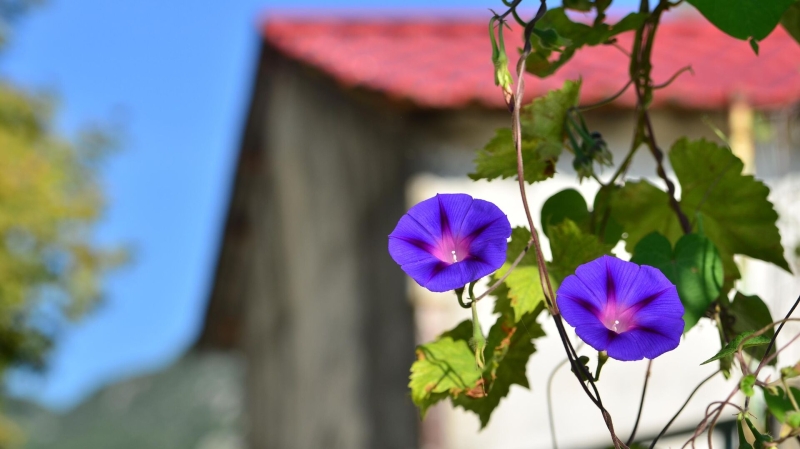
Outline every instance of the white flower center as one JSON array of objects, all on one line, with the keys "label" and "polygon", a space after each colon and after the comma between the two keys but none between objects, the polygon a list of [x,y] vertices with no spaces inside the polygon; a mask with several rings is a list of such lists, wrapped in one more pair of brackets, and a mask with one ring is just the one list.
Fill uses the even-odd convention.
[{"label": "white flower center", "polygon": [[453,260],[453,262],[458,262],[458,261],[455,249],[452,251],[451,252]]}]

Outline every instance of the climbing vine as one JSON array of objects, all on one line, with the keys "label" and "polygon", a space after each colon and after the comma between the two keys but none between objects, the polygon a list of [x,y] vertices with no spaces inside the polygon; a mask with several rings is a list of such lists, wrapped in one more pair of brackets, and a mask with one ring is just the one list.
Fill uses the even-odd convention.
[{"label": "climbing vine", "polygon": [[[712,404],[686,445],[691,445],[706,432],[710,446],[711,434],[725,407],[738,411],[739,448],[768,448],[800,435],[800,390],[789,386],[790,379],[800,376],[800,363],[779,367],[776,338],[797,307],[797,301],[783,320],[774,320],[762,299],[738,292],[736,281],[742,277],[735,255],[766,261],[790,272],[776,223],[778,216],[763,182],[743,172],[743,162],[728,148],[709,141],[683,138],[666,144],[657,141],[648,108],[659,90],[692,69],[686,67],[658,85],[652,78],[652,56],[662,15],[682,2],[642,0],[638,10],[611,21],[607,12],[613,0],[564,0],[564,7],[550,8],[541,0],[534,16],[527,18],[519,11],[524,0],[503,1],[502,10],[488,20],[495,82],[510,110],[511,127],[502,129],[477,153],[472,180],[516,178],[528,226],[512,229],[504,213],[493,204],[464,194],[438,195],[411,208],[388,239],[391,256],[419,284],[435,292],[453,291],[461,306],[472,311],[472,318],[419,347],[410,374],[411,397],[423,416],[432,405],[448,398],[454,405],[475,413],[484,427],[513,384],[528,387],[526,364],[536,350],[534,340],[543,336],[542,321],[553,320],[576,381],[596,407],[615,448],[640,447],[635,437],[639,419],[630,435],[620,435],[597,387],[601,369],[609,358],[625,361],[652,359],[680,345],[682,335],[703,319],[716,324],[721,344],[706,362],[720,365],[716,375],[741,378],[728,397]],[[629,57],[629,77],[613,97],[594,105],[579,105],[581,80],[566,81],[562,87],[523,105],[526,72],[544,78],[556,72],[582,47],[613,44]],[[780,22],[794,38],[800,37],[800,3],[793,0],[685,0],[730,37],[747,41],[757,54],[760,43]],[[600,131],[589,129],[582,115],[586,110],[605,106],[630,89],[636,94],[634,141],[622,161],[616,165]],[[570,157],[579,181],[599,183],[599,190],[590,206],[575,189],[558,192],[544,202],[537,230],[524,186],[553,178],[560,157]],[[754,424],[748,404],[759,389],[770,412],[785,428],[774,436]],[[644,179],[632,179],[626,176],[633,156],[643,149],[653,156],[653,169],[665,190]],[[485,335],[475,310],[491,297],[496,320]],[[587,357],[579,356],[567,326],[599,354],[592,368]],[[546,261],[541,250],[539,231],[548,237],[553,257]],[[611,251],[622,240],[631,261],[618,260]],[[615,38],[622,33],[634,34],[631,48],[622,48]],[[654,447],[681,411],[682,407],[648,446]],[[590,22],[572,20],[570,10],[590,15]],[[475,293],[477,282],[488,277],[489,288]],[[643,396],[631,398],[631,407],[642,409]],[[663,166],[666,158],[675,172],[672,179]],[[509,55],[519,55],[512,75]],[[733,401],[739,391],[745,395],[742,404]],[[507,42],[519,51],[506,51]],[[745,429],[756,438],[747,441]]]}]

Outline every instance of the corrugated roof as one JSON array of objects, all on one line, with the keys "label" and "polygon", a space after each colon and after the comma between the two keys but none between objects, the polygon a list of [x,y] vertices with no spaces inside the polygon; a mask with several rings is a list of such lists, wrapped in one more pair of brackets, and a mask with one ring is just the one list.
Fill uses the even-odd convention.
[{"label": "corrugated roof", "polygon": [[[262,28],[264,39],[284,54],[317,68],[347,87],[361,87],[379,92],[391,98],[409,101],[421,107],[443,109],[458,108],[471,104],[494,108],[504,108],[501,92],[493,83],[493,69],[486,21],[416,19],[407,17],[395,19],[352,18],[306,19],[284,17],[265,20]],[[669,86],[657,92],[653,105],[706,110],[724,108],[734,96],[742,95],[754,106],[764,109],[778,108],[800,101],[800,47],[780,26],[761,43],[760,56],[754,55],[748,43],[727,36],[697,15],[665,21],[659,28],[653,56],[653,79],[656,84],[663,83],[684,66],[691,65],[695,75],[685,73]],[[602,100],[616,93],[627,81],[627,57],[617,48],[606,45],[579,50],[575,57],[554,75],[543,80],[530,76],[526,82],[527,95],[540,95],[563,84],[564,79],[583,78],[582,103],[587,104]],[[620,107],[631,107],[635,102],[634,92],[630,90],[614,103]],[[617,38],[621,48],[630,48],[633,35],[627,32]],[[514,60],[511,33],[506,38],[510,59]]]}]

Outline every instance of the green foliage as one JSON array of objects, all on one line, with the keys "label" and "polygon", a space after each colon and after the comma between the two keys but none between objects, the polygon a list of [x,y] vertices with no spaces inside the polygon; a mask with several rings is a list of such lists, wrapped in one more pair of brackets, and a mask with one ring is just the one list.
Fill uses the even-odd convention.
[{"label": "green foliage", "polygon": [[[494,292],[497,298],[495,305],[495,312],[506,316],[514,323],[518,322],[523,316],[536,310],[544,300],[544,292],[540,281],[535,252],[531,250],[526,254],[522,260],[506,279],[503,285]],[[493,276],[494,281],[499,280],[510,268],[512,262],[524,249],[531,236],[530,232],[525,228],[518,227],[512,230],[512,234],[507,253],[508,260]]]},{"label": "green foliage", "polygon": [[752,39],[756,41],[764,39],[776,27],[784,13],[795,0],[688,0],[688,2],[697,8],[711,23],[724,32],[736,38],[744,40]]},{"label": "green foliage", "polygon": [[412,364],[409,384],[412,399],[419,409],[423,418],[428,408],[449,395],[455,397],[475,389],[478,381],[481,377],[481,373],[476,365],[474,356],[468,345],[468,339],[454,339],[448,336],[417,347],[417,361]]},{"label": "green foliage", "polygon": [[0,341],[7,346],[0,349],[0,368],[16,363],[39,364],[42,351],[50,347],[47,338],[29,325],[30,317],[41,302],[55,298],[65,314],[71,317],[78,317],[97,300],[100,292],[98,275],[121,260],[121,253],[104,250],[91,243],[91,230],[103,207],[103,199],[96,175],[96,165],[109,139],[101,133],[91,132],[72,144],[51,134],[50,104],[41,98],[27,95],[7,85],[0,85]]},{"label": "green foliage", "polygon": [[[763,388],[765,402],[770,413],[779,421],[783,423],[787,422],[787,414],[796,411],[791,400],[788,396],[783,388],[779,387]],[[800,390],[793,387],[789,387],[796,403],[800,403]]]},{"label": "green foliage", "polygon": [[565,189],[555,194],[546,200],[541,211],[541,218],[542,230],[546,237],[551,236],[549,231],[551,226],[559,224],[567,219],[581,226],[588,225],[590,214],[586,202],[581,194],[576,189]]},{"label": "green foliage", "polygon": [[550,227],[561,223],[566,219],[572,220],[583,232],[594,234],[602,237],[603,242],[613,246],[620,239],[622,232],[622,228],[610,215],[610,208],[608,204],[609,193],[612,187],[603,187],[595,197],[594,209],[590,212],[583,196],[575,189],[566,189],[555,194],[549,198],[542,207],[541,216],[542,229],[545,235],[550,237]]},{"label": "green foliage", "polygon": [[[748,416],[744,413],[739,413],[737,421],[737,428],[739,439],[739,449],[765,449],[769,447],[768,443],[772,442],[772,438],[767,434],[762,434],[753,424]],[[742,422],[744,421],[750,430],[755,440],[753,446],[748,442],[743,431]]]},{"label": "green foliage", "polygon": [[[534,34],[531,39],[532,52],[527,61],[526,67],[530,73],[543,78],[552,74],[572,57],[577,50],[585,46],[595,46],[605,43],[618,34],[638,28],[645,21],[645,16],[637,13],[629,14],[614,25],[610,25],[602,22],[591,25],[571,21],[563,8],[552,8],[537,22]],[[574,0],[566,4],[571,9],[586,8],[586,0]],[[542,35],[551,36],[558,36],[555,38],[543,39]]]},{"label": "green foliage", "polygon": [[612,246],[603,243],[595,235],[583,232],[571,219],[565,218],[562,222],[550,228],[550,243],[553,259],[548,265],[550,275],[559,283],[565,278],[574,272],[578,266],[610,253]]},{"label": "green foliage", "polygon": [[690,141],[684,137],[674,144],[668,156],[682,187],[681,208],[689,216],[702,221],[702,230],[714,243],[722,256],[727,276],[734,275],[738,278],[738,272],[733,262],[733,254],[741,254],[772,263],[788,271],[789,267],[784,257],[784,253],[776,223],[778,216],[768,198],[769,188],[752,176],[742,174],[743,164],[730,150],[704,140]]},{"label": "green foliage", "polygon": [[723,278],[722,262],[714,245],[706,238],[697,234],[687,234],[680,238],[673,249],[668,239],[659,233],[652,233],[641,240],[636,246],[631,261],[640,264],[656,267],[676,286],[685,310],[684,318],[685,324],[684,332],[692,328],[705,313],[709,306],[720,295]]},{"label": "green foliage", "polygon": [[638,242],[647,235],[653,232],[657,232],[665,236],[672,242],[676,242],[683,234],[675,212],[669,207],[669,195],[646,181],[629,181],[613,193],[610,200],[611,208],[611,217],[622,226],[627,235],[625,239],[627,252],[633,253]]},{"label": "green foliage", "polygon": [[794,39],[800,43],[800,1],[796,0],[785,12],[781,19],[781,24]]},{"label": "green foliage", "polygon": [[449,397],[453,404],[475,413],[480,417],[482,428],[487,425],[492,413],[499,404],[500,400],[508,394],[511,385],[515,384],[528,388],[525,365],[536,349],[531,340],[545,336],[536,318],[543,308],[539,307],[533,312],[526,314],[515,324],[508,316],[500,315],[490,330],[484,355],[486,362],[484,370],[480,371],[475,363],[475,358],[468,345],[472,327],[470,321],[465,321],[433,342],[417,347],[417,360],[412,366],[409,386],[412,398],[423,417],[430,406]]},{"label": "green foliage", "polygon": [[511,385],[519,385],[526,388],[530,388],[527,378],[526,369],[527,362],[536,349],[532,341],[545,335],[536,319],[542,308],[534,312],[526,314],[517,324],[511,326],[506,317],[500,316],[489,332],[486,356],[487,364],[483,376],[483,386],[486,391],[486,395],[463,395],[453,398],[453,404],[477,414],[481,422],[481,427],[485,427],[488,423],[492,413],[499,404],[500,400],[508,395]]},{"label": "green foliage", "polygon": [[[740,275],[733,258],[733,254],[741,254],[773,263],[789,272],[789,267],[784,257],[776,222],[778,217],[767,197],[770,189],[752,176],[742,174],[743,163],[727,149],[705,140],[690,141],[684,138],[674,144],[669,154],[670,161],[682,188],[680,208],[693,221],[694,228],[700,231],[714,243],[722,259],[726,281],[737,279]],[[631,253],[640,239],[654,231],[664,234],[671,242],[676,242],[682,234],[675,212],[670,207],[668,194],[645,181],[628,182],[613,195],[612,202],[612,217],[621,224],[627,233],[626,246]]]},{"label": "green foliage", "polygon": [[[748,296],[737,292],[732,303],[727,307],[723,309],[723,324],[727,335],[731,336],[747,332],[756,332],[769,325],[773,322],[770,312],[766,304],[757,296]],[[765,355],[765,347],[750,346],[745,351],[756,359],[761,360]],[[771,339],[775,332],[774,328],[770,328],[761,336],[767,339]],[[775,349],[773,346],[770,355],[775,353]],[[773,358],[772,365],[777,362]]]},{"label": "green foliage", "polygon": [[740,388],[746,396],[751,397],[754,395],[754,387],[756,380],[755,375],[751,374],[743,377],[740,381]]},{"label": "green foliage", "polygon": [[743,348],[750,348],[769,344],[770,338],[763,335],[751,338],[742,343],[742,341],[754,332],[744,332],[735,337],[723,348],[715,355],[701,364],[702,365],[734,355],[737,351],[740,345]]},{"label": "green foliage", "polygon": [[[521,118],[522,151],[524,163],[525,182],[532,183],[550,178],[555,172],[555,165],[562,151],[565,131],[564,123],[568,109],[577,105],[580,87],[580,82],[566,81],[562,89],[550,91],[546,96],[535,99],[530,105],[524,106],[520,112]],[[475,173],[469,175],[473,180],[517,177],[516,153],[510,129],[499,129],[495,136],[477,155]]]}]

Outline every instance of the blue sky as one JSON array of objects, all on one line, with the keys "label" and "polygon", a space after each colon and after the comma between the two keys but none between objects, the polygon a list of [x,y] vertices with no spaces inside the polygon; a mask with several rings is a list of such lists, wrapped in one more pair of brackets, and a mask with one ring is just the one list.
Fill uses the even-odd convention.
[{"label": "blue sky", "polygon": [[[101,242],[130,243],[135,251],[134,263],[107,278],[105,303],[82,321],[63,330],[45,376],[14,372],[7,380],[10,392],[56,408],[69,408],[106,383],[164,367],[184,353],[197,335],[210,286],[238,143],[254,73],[258,46],[257,21],[267,10],[285,7],[289,2],[254,0],[217,1],[207,0],[84,0],[80,1],[50,0],[19,22],[6,53],[0,55],[0,77],[28,88],[55,92],[60,100],[56,123],[61,133],[72,134],[84,124],[111,122],[122,124],[121,151],[111,156],[102,173],[110,204],[96,235]],[[420,0],[382,0],[381,7],[408,12],[433,6],[480,12],[501,2],[487,0],[441,0],[435,4]],[[377,2],[361,0],[294,0],[292,8],[358,11],[366,11]],[[618,6],[633,5],[637,0],[616,0]]]}]

